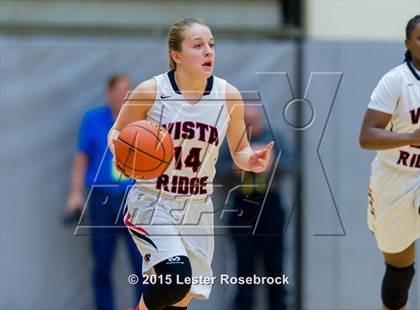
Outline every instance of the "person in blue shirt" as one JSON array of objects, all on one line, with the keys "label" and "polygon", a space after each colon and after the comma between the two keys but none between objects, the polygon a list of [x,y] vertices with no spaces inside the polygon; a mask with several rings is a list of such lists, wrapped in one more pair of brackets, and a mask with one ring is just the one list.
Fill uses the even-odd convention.
[{"label": "person in blue shirt", "polygon": [[[87,212],[89,219],[89,223],[92,228],[90,233],[93,258],[93,280],[96,308],[102,310],[114,309],[114,302],[111,277],[111,269],[118,236],[122,237],[127,245],[129,255],[135,274],[141,275],[141,263],[142,259],[127,229],[123,223],[122,208],[125,202],[124,197],[127,187],[132,184],[132,180],[126,178],[117,171],[112,162],[112,156],[107,145],[107,135],[124,103],[126,94],[131,90],[131,82],[129,77],[122,74],[110,76],[107,86],[107,94],[108,104],[88,110],[84,115],[80,127],[76,154],[75,154],[71,172],[70,187],[66,205],[66,211],[68,215],[75,214],[85,206],[85,192],[89,193],[87,204]],[[135,303],[140,298],[141,292],[140,280],[136,287]]]},{"label": "person in blue shirt", "polygon": [[[249,141],[253,148],[257,149],[263,147],[267,141],[275,140],[277,145],[282,151],[280,159],[273,178],[271,179],[274,167],[272,161],[270,170],[266,173],[256,173],[236,169],[225,159],[227,155],[227,149],[225,144],[218,162],[219,184],[223,184],[222,195],[229,195],[224,208],[228,210],[221,219],[223,223],[229,225],[236,259],[236,277],[252,277],[256,274],[260,275],[257,271],[257,265],[261,263],[263,276],[281,278],[284,271],[283,265],[284,251],[285,207],[280,189],[280,185],[285,173],[291,174],[295,173],[296,162],[288,151],[281,135],[277,132],[270,132],[264,124],[262,107],[249,104],[245,106],[244,116]],[[254,308],[256,300],[257,285],[253,284],[238,285],[231,309],[238,310],[249,310]],[[263,285],[267,292],[267,310],[287,309],[285,285],[275,285]],[[252,233],[256,225],[255,234]]]}]

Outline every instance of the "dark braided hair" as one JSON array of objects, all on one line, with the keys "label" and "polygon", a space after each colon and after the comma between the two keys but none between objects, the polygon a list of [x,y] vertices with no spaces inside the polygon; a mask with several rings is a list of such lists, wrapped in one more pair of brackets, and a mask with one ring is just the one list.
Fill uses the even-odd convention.
[{"label": "dark braided hair", "polygon": [[[420,15],[416,15],[412,19],[411,18],[407,24],[406,29],[406,39],[409,39],[411,33],[417,25],[418,24],[420,24]],[[409,50],[407,48],[405,55],[405,60],[406,62],[410,62],[412,60],[412,56]]]}]

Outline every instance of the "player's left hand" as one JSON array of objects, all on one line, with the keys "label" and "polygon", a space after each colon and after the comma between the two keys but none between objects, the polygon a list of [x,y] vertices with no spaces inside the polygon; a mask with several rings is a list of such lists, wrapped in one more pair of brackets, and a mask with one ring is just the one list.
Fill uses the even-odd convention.
[{"label": "player's left hand", "polygon": [[268,167],[270,163],[270,159],[272,154],[272,148],[274,144],[274,141],[272,141],[269,143],[263,148],[259,150],[254,151],[252,155],[250,156],[249,161],[250,168],[252,172],[259,173],[264,172]]}]

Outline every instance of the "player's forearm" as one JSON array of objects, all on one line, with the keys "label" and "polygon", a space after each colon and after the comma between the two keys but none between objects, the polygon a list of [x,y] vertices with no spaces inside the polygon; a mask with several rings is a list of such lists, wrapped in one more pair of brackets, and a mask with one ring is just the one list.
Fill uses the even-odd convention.
[{"label": "player's forearm", "polygon": [[74,158],[73,163],[71,174],[69,193],[69,195],[83,195],[84,191],[84,179],[88,163],[88,159],[87,155],[81,153],[77,153]]},{"label": "player's forearm", "polygon": [[243,170],[247,171],[251,171],[250,162],[250,158],[253,153],[253,149],[249,146],[247,146],[237,151],[232,155],[233,160],[237,167]]},{"label": "player's forearm", "polygon": [[407,133],[399,133],[391,132],[387,130],[373,127],[365,130],[360,136],[359,141],[361,147],[365,149],[376,150],[383,150],[388,149],[395,148],[408,145],[415,143],[415,138],[413,134]]}]

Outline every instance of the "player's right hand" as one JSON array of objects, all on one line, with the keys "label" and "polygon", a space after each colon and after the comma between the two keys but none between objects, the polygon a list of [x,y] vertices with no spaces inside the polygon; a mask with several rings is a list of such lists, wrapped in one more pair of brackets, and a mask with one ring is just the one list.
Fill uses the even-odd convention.
[{"label": "player's right hand", "polygon": [[119,172],[123,175],[128,178],[132,178],[130,176],[126,174],[121,166],[120,166],[115,158],[115,156],[112,161],[114,165],[118,171]]},{"label": "player's right hand", "polygon": [[[113,154],[113,159],[112,161],[117,170],[123,175],[128,178],[130,178],[130,176],[125,173],[123,168],[118,164],[118,162],[115,157],[115,154]],[[115,143],[118,139],[116,138],[114,138],[111,140],[113,145],[115,151]]]},{"label": "player's right hand", "polygon": [[74,214],[83,208],[85,201],[83,194],[70,194],[67,200],[66,205],[66,213],[70,215]]},{"label": "player's right hand", "polygon": [[118,138],[120,131],[116,130],[113,128],[112,127],[108,135],[108,146],[113,156],[115,156],[115,142]]}]

